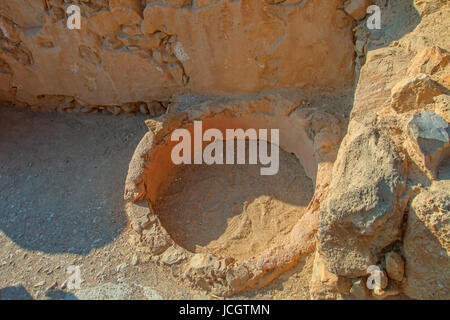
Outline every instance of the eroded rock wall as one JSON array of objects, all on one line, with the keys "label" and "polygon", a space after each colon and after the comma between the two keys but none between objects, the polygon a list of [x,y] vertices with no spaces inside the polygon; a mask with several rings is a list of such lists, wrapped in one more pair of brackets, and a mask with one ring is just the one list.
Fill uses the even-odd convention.
[{"label": "eroded rock wall", "polygon": [[[318,253],[311,285],[312,298],[338,298],[350,294],[360,299],[376,298],[381,299],[401,293],[416,299],[449,299],[449,242],[448,223],[450,186],[449,173],[450,146],[449,139],[449,79],[450,71],[449,56],[450,4],[444,1],[428,0],[424,1],[389,1],[384,11],[384,29],[376,33],[357,27],[357,42],[363,40],[366,53],[355,92],[355,99],[348,128],[339,150],[329,187],[320,207],[318,235]],[[368,281],[375,267],[380,269],[381,287],[370,290]],[[351,280],[349,287],[340,285]]]},{"label": "eroded rock wall", "polygon": [[[252,93],[274,89],[322,89],[330,91],[351,87],[353,80],[353,58],[352,19],[342,11],[343,0],[289,0],[285,1],[261,0],[232,1],[228,0],[177,1],[123,0],[34,0],[20,1],[0,0],[0,98],[21,105],[68,109],[78,106],[88,113],[97,106],[109,106],[111,113],[119,112],[114,106],[126,106],[126,111],[142,109],[157,115],[159,111],[141,104],[156,101],[169,101],[174,94],[191,93],[203,94]],[[72,3],[81,6],[81,30],[69,30],[66,24],[68,17],[65,9]]]}]

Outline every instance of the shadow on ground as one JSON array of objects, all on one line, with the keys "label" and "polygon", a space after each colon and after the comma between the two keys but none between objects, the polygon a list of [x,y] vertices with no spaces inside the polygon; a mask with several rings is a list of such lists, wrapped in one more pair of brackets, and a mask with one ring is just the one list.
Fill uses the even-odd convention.
[{"label": "shadow on ground", "polygon": [[[16,286],[12,286],[0,289],[0,300],[34,300],[30,293],[21,285]],[[56,289],[55,290],[51,289],[44,294],[51,300],[79,300],[74,294],[62,290]]]},{"label": "shadow on ground", "polygon": [[33,300],[33,298],[28,292],[22,285],[17,285],[19,286],[12,286],[0,289],[0,300]]},{"label": "shadow on ground", "polygon": [[23,248],[30,250],[38,250],[48,253],[72,253],[85,255],[92,249],[101,247],[114,240],[126,225],[126,217],[123,208],[123,186],[127,171],[129,161],[137,144],[146,131],[143,115],[114,116],[98,114],[88,116],[81,114],[34,113],[5,106],[0,106],[0,228],[6,235]]}]

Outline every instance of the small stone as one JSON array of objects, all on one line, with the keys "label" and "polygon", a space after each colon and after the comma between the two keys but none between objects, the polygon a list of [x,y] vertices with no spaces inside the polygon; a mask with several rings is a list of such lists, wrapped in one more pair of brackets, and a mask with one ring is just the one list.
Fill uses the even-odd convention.
[{"label": "small stone", "polygon": [[232,257],[228,257],[224,259],[225,263],[227,266],[235,262],[235,259]]},{"label": "small stone", "polygon": [[144,114],[148,114],[149,112],[149,111],[146,104],[145,103],[141,103],[139,107],[140,112]]},{"label": "small stone", "polygon": [[385,255],[386,267],[388,276],[392,279],[397,281],[401,281],[403,280],[404,272],[404,262],[403,258],[397,253],[392,251]]},{"label": "small stone", "polygon": [[170,247],[163,253],[161,258],[161,262],[168,265],[172,265],[177,263],[185,259],[186,257],[184,250],[178,247],[174,246]]},{"label": "small stone", "polygon": [[139,51],[141,48],[139,46],[135,45],[130,45],[132,46],[127,46],[127,49],[131,51]]},{"label": "small stone", "polygon": [[131,264],[134,266],[138,265],[139,263],[139,259],[137,255],[136,254],[134,255],[133,256],[131,260]]},{"label": "small stone", "polygon": [[350,15],[353,19],[357,20],[361,20],[362,19],[366,16],[367,12],[367,8],[369,4],[368,0],[349,0],[345,2],[344,9],[346,13]]},{"label": "small stone", "polygon": [[439,141],[443,143],[449,143],[448,123],[441,117],[432,111],[427,110],[418,114],[414,115],[409,124],[410,132],[412,136],[416,139],[422,138],[423,139],[434,140]]},{"label": "small stone", "polygon": [[117,266],[116,271],[119,272],[124,272],[127,267],[127,262],[126,264],[125,262]]},{"label": "small stone", "polygon": [[247,269],[243,266],[236,266],[238,267],[231,268],[227,271],[226,275],[226,279],[229,285],[234,289],[242,289],[246,284],[249,278],[249,273]]}]

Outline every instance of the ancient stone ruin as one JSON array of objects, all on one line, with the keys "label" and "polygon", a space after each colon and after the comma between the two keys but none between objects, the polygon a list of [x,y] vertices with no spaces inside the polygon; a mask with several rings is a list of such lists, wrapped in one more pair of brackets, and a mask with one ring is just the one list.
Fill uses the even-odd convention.
[{"label": "ancient stone ruin", "polygon": [[[261,289],[309,256],[314,264],[308,276],[310,299],[382,299],[401,296],[416,299],[450,299],[449,228],[450,197],[449,98],[450,76],[450,2],[438,0],[159,0],[0,0],[0,99],[15,106],[35,111],[125,114],[144,112],[148,129],[131,158],[124,188],[125,209],[136,239],[136,250],[144,251],[182,283],[223,297]],[[171,160],[171,134],[178,129],[194,130],[194,121],[203,121],[203,131],[214,127],[225,135],[226,129],[279,129],[280,172],[272,178],[259,176],[257,167],[233,165],[176,166]],[[81,29],[67,29],[67,7],[73,3],[81,8]],[[366,9],[372,5],[381,10],[381,28],[369,28],[376,16]],[[375,270],[381,285],[369,286]]]}]

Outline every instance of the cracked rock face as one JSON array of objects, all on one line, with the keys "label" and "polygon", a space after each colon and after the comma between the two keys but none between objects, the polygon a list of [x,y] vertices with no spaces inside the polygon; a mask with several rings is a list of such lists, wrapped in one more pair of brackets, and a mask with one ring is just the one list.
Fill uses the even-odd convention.
[{"label": "cracked rock face", "polygon": [[377,263],[379,251],[400,238],[400,228],[403,213],[402,204],[398,199],[405,187],[405,170],[401,155],[389,137],[380,135],[374,130],[352,128],[354,135],[346,137],[341,145],[337,160],[333,169],[333,177],[329,189],[329,196],[322,202],[319,223],[319,235],[322,251],[328,262],[328,267],[331,272],[345,276],[353,277],[365,275],[369,266]]},{"label": "cracked rock face", "polygon": [[[142,103],[149,104],[154,101],[166,101],[175,93],[252,93],[277,88],[311,89],[315,88],[340,89],[350,86],[353,78],[353,49],[351,25],[339,8],[343,5],[340,0],[300,1],[267,1],[256,0],[244,1],[210,0],[196,1],[102,0],[64,1],[60,0],[24,1],[0,0],[0,99],[47,110],[77,108],[87,112],[100,107],[115,114],[121,111],[110,107],[128,105],[127,111],[149,110]],[[66,10],[71,3],[81,7],[81,30],[69,30],[66,25],[68,17]]]},{"label": "cracked rock face", "polygon": [[405,293],[416,299],[450,299],[450,294],[449,289],[450,284],[449,269],[449,260],[448,253],[450,249],[449,229],[450,195],[449,188],[444,185],[438,186],[434,186],[421,192],[412,202],[409,214],[407,227],[404,242],[405,253],[407,262],[406,267],[407,278],[404,285]]}]

